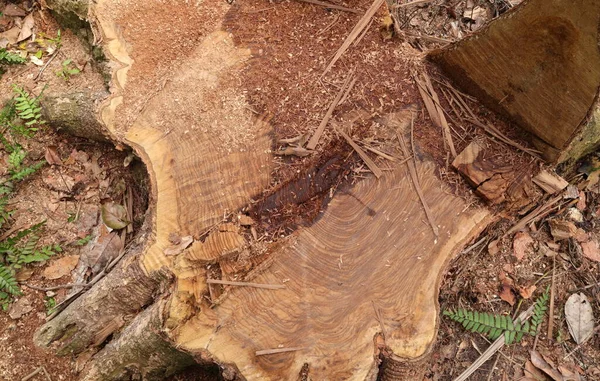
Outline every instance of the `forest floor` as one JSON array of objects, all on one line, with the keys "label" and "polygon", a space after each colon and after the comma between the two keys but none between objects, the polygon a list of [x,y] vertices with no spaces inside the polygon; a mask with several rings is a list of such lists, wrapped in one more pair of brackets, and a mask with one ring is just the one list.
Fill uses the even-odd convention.
[{"label": "forest floor", "polygon": [[[322,70],[369,5],[364,0],[349,0],[338,4],[361,11],[357,14],[296,1],[239,0],[231,5],[230,16],[222,28],[231,32],[239,45],[250,46],[257,57],[240,76],[247,100],[256,114],[269,114],[277,140],[305,137],[320,121],[350,71],[356,80],[335,111],[334,118],[355,120],[354,138],[363,148],[386,152],[377,136],[372,120],[405,107],[417,107],[413,133],[419,154],[433,158],[439,166],[438,176],[450,185],[453,192],[475,206],[485,205],[451,164],[447,142],[429,117],[413,78],[427,71],[451,125],[451,137],[458,153],[474,140],[484,141],[492,157],[519,172],[535,173],[545,165],[528,155],[489,137],[484,131],[466,120],[467,109],[458,105],[451,86],[434,68],[423,62],[424,55],[481,27],[490,19],[517,4],[513,1],[434,1],[400,9],[395,16],[406,35],[395,35],[382,8],[365,32],[326,76],[321,77]],[[0,247],[20,232],[44,221],[35,248],[54,247],[49,255],[14,269],[21,295],[3,297],[0,320],[0,381],[19,380],[33,374],[32,380],[76,380],[85,358],[58,357],[33,345],[32,335],[74,287],[50,288],[88,281],[95,272],[94,264],[113,259],[142,226],[149,197],[143,164],[125,147],[93,142],[61,133],[41,124],[38,131],[27,137],[4,128],[2,134],[27,155],[19,165],[26,167],[43,163],[36,172],[15,184],[3,209],[11,214],[0,227]],[[600,312],[600,227],[597,223],[600,212],[600,186],[582,174],[567,177],[576,194],[556,201],[546,214],[522,227],[517,234],[505,234],[521,217],[553,199],[537,189],[526,202],[489,207],[498,212],[498,222],[489,227],[450,264],[440,290],[439,303],[442,311],[463,308],[513,317],[533,304],[547,290],[552,290],[553,319],[545,318],[536,337],[527,336],[519,343],[504,347],[472,375],[472,380],[600,380],[600,339],[595,333],[580,346],[575,343],[565,315],[566,300],[575,293],[584,293],[596,315]],[[69,31],[61,31],[47,10],[41,10],[36,2],[11,3],[0,0],[0,42],[27,27],[36,35],[8,46],[9,50],[28,58],[25,64],[3,66],[5,72],[0,79],[1,102],[10,101],[14,84],[35,95],[104,88],[102,76],[95,70],[96,62],[80,39]],[[471,365],[490,344],[483,335],[466,332],[459,324],[441,316],[439,330],[426,375],[427,380],[452,380]],[[279,224],[259,225],[259,234],[268,234],[275,239],[311,222],[317,216],[322,199],[314,198],[294,209],[282,210]],[[327,154],[347,157],[347,169],[341,182],[355,182],[370,172],[355,153],[332,133],[323,135]],[[120,246],[103,244],[112,233],[105,230],[101,211],[108,205],[124,205],[131,228],[126,237],[119,237]],[[284,181],[324,160],[325,156],[277,155],[273,182]],[[463,100],[480,119],[492,123],[508,137],[526,146],[525,137],[466,95]],[[171,380],[218,380],[215,370],[191,369]],[[11,176],[11,148],[0,148],[0,179]],[[11,266],[7,253],[0,253],[0,265]],[[376,154],[376,162],[385,172],[387,160]],[[353,118],[356,109],[365,111],[370,118]],[[273,148],[282,152],[288,147],[282,143]],[[26,246],[27,236],[15,246]],[[102,247],[102,259],[95,248]]]}]

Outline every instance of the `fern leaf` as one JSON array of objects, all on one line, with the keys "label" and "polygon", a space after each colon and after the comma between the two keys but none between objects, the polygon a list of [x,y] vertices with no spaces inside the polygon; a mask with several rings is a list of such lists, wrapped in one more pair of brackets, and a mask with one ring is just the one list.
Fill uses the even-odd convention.
[{"label": "fern leaf", "polygon": [[2,265],[0,265],[0,290],[3,290],[13,295],[20,295],[21,293],[16,279],[13,272],[10,268],[5,267]]}]

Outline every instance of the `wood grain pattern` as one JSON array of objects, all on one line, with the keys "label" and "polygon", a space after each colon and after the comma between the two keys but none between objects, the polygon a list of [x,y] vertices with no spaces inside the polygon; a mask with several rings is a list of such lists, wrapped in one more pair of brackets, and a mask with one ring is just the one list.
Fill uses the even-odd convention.
[{"label": "wood grain pattern", "polygon": [[[424,193],[439,224],[440,237],[436,240],[410,182],[407,169],[399,167],[378,181],[373,178],[363,181],[335,197],[322,219],[311,227],[300,231],[290,244],[276,254],[274,262],[267,271],[255,278],[253,282],[285,285],[285,290],[258,290],[234,289],[227,300],[207,314],[195,317],[178,331],[177,341],[190,350],[205,348],[224,362],[235,362],[248,380],[268,380],[295,379],[304,363],[310,363],[311,377],[321,380],[364,380],[374,362],[374,335],[381,330],[371,303],[376,303],[381,312],[387,336],[386,343],[398,357],[416,358],[426,352],[435,336],[437,317],[436,303],[440,277],[445,265],[458,248],[484,228],[490,220],[489,212],[482,209],[467,209],[463,201],[453,196],[435,176],[433,163],[419,162],[418,169]],[[307,348],[292,352],[255,357],[253,352],[278,346]]]},{"label": "wood grain pattern", "polygon": [[[170,260],[163,251],[170,246],[168,236],[172,233],[182,236],[199,234],[222,220],[225,214],[238,210],[269,184],[272,163],[270,151],[271,141],[269,124],[262,120],[255,120],[235,79],[235,74],[250,57],[250,50],[235,47],[228,33],[220,31],[208,32],[186,55],[177,69],[162,77],[159,68],[137,67],[138,71],[147,71],[144,80],[130,78],[136,71],[136,62],[129,56],[132,51],[144,56],[162,56],[164,52],[146,42],[147,36],[137,45],[125,40],[117,23],[120,12],[132,12],[150,5],[132,1],[119,2],[99,1],[93,11],[105,34],[106,46],[112,58],[122,66],[113,74],[114,92],[101,110],[102,119],[113,135],[135,148],[147,166],[151,179],[155,221],[155,242],[148,249],[143,261],[148,273],[169,264]],[[219,11],[223,6],[215,3],[204,5]]]},{"label": "wood grain pattern", "polygon": [[546,159],[554,160],[580,130],[595,102],[600,82],[600,53],[598,49],[598,26],[600,22],[600,0],[526,0],[519,6],[490,23],[487,28],[441,51],[433,52],[430,56],[454,81],[486,103],[488,107],[508,115],[518,124],[536,136]]}]

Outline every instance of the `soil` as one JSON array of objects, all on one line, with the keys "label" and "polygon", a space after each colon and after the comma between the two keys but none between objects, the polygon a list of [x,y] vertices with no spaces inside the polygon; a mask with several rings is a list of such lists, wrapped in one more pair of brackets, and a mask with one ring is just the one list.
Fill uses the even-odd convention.
[{"label": "soil", "polygon": [[[439,176],[452,186],[453,191],[476,206],[483,204],[463,178],[452,169],[441,131],[430,122],[412,76],[427,69],[453,128],[452,136],[458,153],[474,139],[488,139],[489,151],[522,172],[534,173],[542,164],[530,156],[486,137],[484,132],[465,121],[463,113],[454,111],[452,102],[444,96],[447,86],[442,75],[421,60],[426,50],[441,46],[439,40],[415,38],[414,34],[452,41],[482,25],[485,20],[515,4],[507,2],[482,2],[485,12],[477,18],[464,17],[468,10],[473,16],[475,4],[469,1],[448,2],[436,1],[394,15],[408,35],[387,39],[379,24],[386,15],[382,8],[362,39],[347,52],[331,71],[322,77],[323,69],[361,16],[296,1],[269,2],[251,0],[233,2],[222,29],[230,31],[239,45],[251,47],[255,58],[237,80],[241,82],[253,113],[270,117],[276,140],[312,135],[349,72],[354,69],[357,81],[347,98],[337,107],[333,117],[339,124],[352,118],[357,109],[369,118],[354,120],[352,135],[355,140],[401,157],[397,146],[378,135],[378,119],[404,107],[418,107],[420,111],[413,124],[417,155],[431,156],[439,164]],[[519,216],[531,210],[542,197],[541,191],[474,240],[484,242],[459,256],[450,266],[439,295],[441,310],[460,307],[511,315],[528,307],[555,279],[555,318],[553,337],[547,338],[547,321],[542,326],[538,340],[528,337],[520,344],[507,347],[480,368],[471,379],[516,380],[524,377],[523,368],[533,346],[557,363],[572,369],[591,380],[600,378],[599,338],[595,336],[567,359],[563,358],[575,348],[566,325],[563,309],[567,297],[578,290],[588,294],[595,311],[599,311],[600,271],[597,263],[581,255],[581,243],[574,238],[559,242],[555,257],[546,256],[543,247],[556,243],[548,228],[548,218],[565,218],[566,207],[526,228],[534,242],[522,260],[515,259],[512,236],[502,237]],[[23,282],[36,287],[48,287],[73,282],[68,275],[52,281],[43,277],[43,270],[61,256],[81,255],[84,249],[72,243],[96,231],[100,204],[107,199],[119,202],[123,199],[123,184],[134,184],[134,232],[140,228],[147,204],[148,192],[142,164],[135,159],[126,169],[123,164],[129,153],[43,128],[25,147],[34,161],[43,160],[47,147],[54,147],[64,164],[45,167],[19,186],[10,204],[16,214],[11,225],[25,227],[45,219],[47,223],[40,244],[60,244],[64,251],[46,263],[31,267]],[[272,184],[258,203],[245,211],[259,221],[258,231],[276,240],[317,219],[333,192],[363,177],[368,171],[355,152],[329,128],[322,137],[315,156],[277,156]],[[51,294],[23,286],[23,296],[34,308],[14,321],[6,312],[0,314],[0,380],[18,380],[43,366],[53,380],[76,380],[75,359],[57,357],[32,345],[32,333],[44,322],[50,297],[58,302],[68,294],[64,288]],[[17,83],[38,95],[45,86],[53,93],[105,86],[101,75],[94,71],[89,51],[70,31],[63,31],[59,57],[50,63],[39,81],[34,79],[40,68],[32,64],[10,68],[0,79],[2,101],[10,97],[12,84]],[[442,317],[426,380],[451,380],[471,364],[488,345],[482,336],[466,332],[456,323]],[[135,57],[141,67],[160,67],[165,76],[177,69],[176,60],[186,42],[161,38],[164,31],[144,30],[145,25],[132,22],[136,15],[123,15],[124,35],[144,38],[147,43],[161,43],[170,62],[166,65],[164,57]],[[600,241],[600,228],[596,223],[600,198],[596,191],[586,190],[587,203],[580,205],[584,220],[576,224],[589,234],[588,240]],[[511,138],[526,146],[526,136],[467,97],[466,102],[480,118],[493,124]],[[218,369],[195,367],[169,380],[218,380]],[[55,36],[58,28],[46,11],[36,13],[36,26],[48,36]],[[68,57],[83,71],[66,82],[54,74]],[[513,280],[510,291],[517,301],[513,306],[500,298],[501,277]],[[200,26],[183,39],[195,40],[212,27],[199,15],[191,22]],[[128,80],[153,89],[163,87],[162,76],[147,84],[142,70]],[[148,92],[126,100],[137,106],[128,110],[142,109],[148,100]],[[342,5],[364,11],[370,2],[349,0]],[[538,287],[528,299],[519,293],[519,287]],[[382,169],[388,168],[384,158],[373,157]],[[163,10],[168,16],[182,11],[178,7]],[[488,249],[490,243],[497,240],[498,253]],[[290,189],[300,197],[289,200]],[[121,122],[126,123],[136,115],[127,115]],[[286,147],[282,144],[275,144],[274,151]]]}]

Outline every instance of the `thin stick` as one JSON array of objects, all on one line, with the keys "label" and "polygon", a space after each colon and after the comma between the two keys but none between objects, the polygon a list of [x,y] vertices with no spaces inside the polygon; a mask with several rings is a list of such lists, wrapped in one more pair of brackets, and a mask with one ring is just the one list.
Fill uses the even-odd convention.
[{"label": "thin stick", "polygon": [[288,347],[290,348],[285,348],[269,349],[256,351],[255,354],[257,356],[275,354],[289,352],[302,350],[307,348],[305,347]]},{"label": "thin stick", "polygon": [[[487,361],[497,352],[504,346],[505,342],[504,335],[501,335],[485,352],[470,366],[460,375],[453,381],[465,381],[469,377]],[[535,306],[531,306],[529,309],[523,312],[519,315],[518,319],[524,322],[527,319],[532,315]]]},{"label": "thin stick", "polygon": [[341,129],[336,129],[337,131],[346,141],[358,154],[368,167],[378,179],[383,175],[383,172],[369,156],[352,140],[350,136],[349,136]]},{"label": "thin stick", "polygon": [[[405,163],[407,164],[412,181],[414,187],[423,206],[426,216],[435,236],[438,237],[439,235],[439,231],[435,221],[429,208],[426,201],[419,182],[415,163],[409,160]],[[401,148],[405,157],[414,156],[414,152],[412,156],[409,151],[405,141],[401,134],[401,131],[396,131],[396,134],[400,142]]]},{"label": "thin stick", "polygon": [[394,9],[397,9],[406,7],[419,5],[426,4],[431,2],[434,0],[415,0],[407,3],[394,5],[390,8]]},{"label": "thin stick", "polygon": [[365,149],[374,153],[388,160],[395,162],[398,160],[396,157],[390,155],[376,149],[370,146],[363,143]]},{"label": "thin stick", "polygon": [[38,368],[26,376],[21,379],[21,381],[27,381],[31,379],[41,372],[42,371],[42,367],[38,367]]},{"label": "thin stick", "polygon": [[339,10],[343,11],[357,14],[361,13],[361,12],[355,9],[353,9],[321,1],[315,0],[298,0],[298,1],[312,4],[324,7],[326,8]]},{"label": "thin stick", "polygon": [[216,284],[236,286],[242,286],[258,288],[269,289],[285,289],[285,285],[279,285],[265,284],[246,282],[241,282],[221,280],[213,279],[207,279],[207,284]]},{"label": "thin stick", "polygon": [[552,280],[550,294],[550,302],[548,314],[548,329],[547,333],[549,344],[552,340],[553,336],[554,314],[554,310],[555,288],[555,280],[556,276],[555,272],[556,264],[556,256],[553,257]]},{"label": "thin stick", "polygon": [[309,141],[307,145],[307,149],[311,150],[315,149],[325,128],[330,120],[332,115],[335,108],[338,104],[345,92],[345,90],[352,78],[354,73],[354,69],[350,71],[350,72],[339,91],[335,98],[332,102],[326,114],[322,120],[320,124],[313,135]]},{"label": "thin stick", "polygon": [[544,215],[552,209],[552,206],[562,199],[562,195],[558,195],[547,202],[545,204],[541,205],[525,216],[504,234],[505,237],[521,229],[538,218],[542,217]]},{"label": "thin stick", "polygon": [[326,68],[323,74],[324,75],[330,70],[358,36],[363,29],[368,25],[371,19],[384,2],[384,0],[374,0],[372,4],[363,16],[358,22],[340,47],[335,54],[333,58]]},{"label": "thin stick", "polygon": [[38,79],[58,54],[59,52],[60,46],[55,52],[49,59],[46,64],[42,67],[38,73],[34,78],[34,81],[37,81]]},{"label": "thin stick", "polygon": [[24,283],[20,283],[24,286],[34,290],[43,291],[50,291],[67,288],[82,287],[87,287],[90,285],[86,283],[72,283],[49,287],[39,287]]},{"label": "thin stick", "polygon": [[353,88],[358,78],[354,77],[348,86],[346,90],[346,91],[341,99],[338,104],[343,104],[346,100],[347,99],[350,92]]}]

